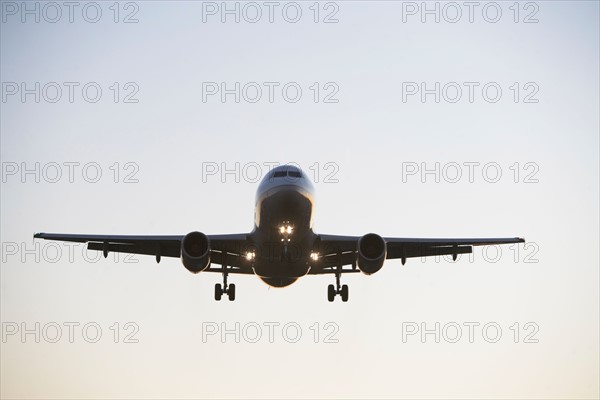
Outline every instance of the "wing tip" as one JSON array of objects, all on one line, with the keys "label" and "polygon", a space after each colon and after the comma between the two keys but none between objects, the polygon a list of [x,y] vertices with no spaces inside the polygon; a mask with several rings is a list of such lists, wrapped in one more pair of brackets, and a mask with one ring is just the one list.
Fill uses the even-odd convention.
[{"label": "wing tip", "polygon": [[521,237],[517,237],[514,239],[516,239],[518,243],[523,243],[525,242],[525,238]]},{"label": "wing tip", "polygon": [[34,233],[33,238],[43,238],[45,234],[46,233]]}]

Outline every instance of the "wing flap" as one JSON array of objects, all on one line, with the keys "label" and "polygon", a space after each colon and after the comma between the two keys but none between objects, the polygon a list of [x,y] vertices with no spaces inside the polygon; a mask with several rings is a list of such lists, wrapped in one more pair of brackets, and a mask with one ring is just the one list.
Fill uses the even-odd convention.
[{"label": "wing flap", "polygon": [[120,243],[108,243],[88,242],[88,249],[92,250],[125,253],[147,255],[170,257],[176,258],[180,257],[180,247],[178,242],[176,246],[170,243],[153,242],[145,243],[124,244]]},{"label": "wing flap", "polygon": [[432,247],[419,245],[417,246],[411,245],[395,246],[388,246],[387,259],[415,258],[419,257],[438,256],[444,255],[465,254],[472,253],[472,246],[448,246]]},{"label": "wing flap", "polygon": [[517,243],[522,243],[526,241],[523,238],[515,237],[509,238],[434,238],[384,238],[387,244],[395,244],[418,245],[433,247],[446,246],[453,246],[468,245],[472,246],[495,245]]}]

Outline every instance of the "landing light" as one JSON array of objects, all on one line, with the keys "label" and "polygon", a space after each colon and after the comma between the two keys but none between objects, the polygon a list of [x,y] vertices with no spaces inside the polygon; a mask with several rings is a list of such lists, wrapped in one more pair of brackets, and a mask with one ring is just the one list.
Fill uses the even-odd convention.
[{"label": "landing light", "polygon": [[293,226],[285,224],[279,227],[279,233],[285,236],[291,235],[293,232]]},{"label": "landing light", "polygon": [[249,261],[255,259],[255,253],[253,252],[247,252],[246,255],[246,259]]},{"label": "landing light", "polygon": [[310,258],[314,261],[318,261],[319,257],[319,253],[315,252],[313,252],[310,254]]}]

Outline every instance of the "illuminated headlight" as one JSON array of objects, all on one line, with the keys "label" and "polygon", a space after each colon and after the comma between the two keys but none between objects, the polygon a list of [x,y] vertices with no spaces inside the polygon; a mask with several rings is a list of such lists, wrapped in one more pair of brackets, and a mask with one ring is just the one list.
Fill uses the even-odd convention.
[{"label": "illuminated headlight", "polygon": [[246,254],[246,258],[249,262],[250,261],[255,259],[255,252],[247,252]]},{"label": "illuminated headlight", "polygon": [[314,261],[318,261],[319,257],[319,253],[315,252],[313,252],[310,254],[310,258]]},{"label": "illuminated headlight", "polygon": [[279,233],[284,236],[288,236],[292,234],[293,232],[293,226],[285,224],[279,227]]}]

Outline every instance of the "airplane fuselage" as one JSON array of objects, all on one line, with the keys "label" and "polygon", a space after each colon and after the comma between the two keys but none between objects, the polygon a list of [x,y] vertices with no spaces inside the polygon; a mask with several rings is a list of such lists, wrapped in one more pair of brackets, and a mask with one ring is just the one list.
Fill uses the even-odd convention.
[{"label": "airplane fuselage", "polygon": [[276,287],[286,287],[308,273],[315,256],[312,250],[316,239],[312,229],[312,223],[314,199],[314,188],[308,177],[298,168],[288,165],[275,168],[261,181],[256,194],[254,228],[251,234],[256,249],[252,267],[256,275],[269,285]]}]

